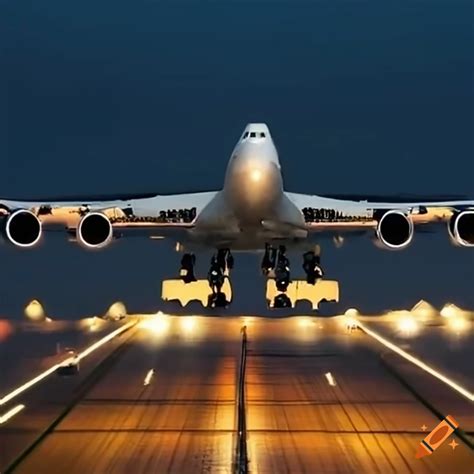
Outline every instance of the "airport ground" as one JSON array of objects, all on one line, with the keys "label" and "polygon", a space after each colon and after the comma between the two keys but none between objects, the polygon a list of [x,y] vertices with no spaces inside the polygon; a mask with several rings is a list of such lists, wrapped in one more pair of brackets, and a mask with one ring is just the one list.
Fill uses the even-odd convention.
[{"label": "airport ground", "polygon": [[[348,331],[341,318],[294,317],[279,319],[248,317],[165,317],[138,324],[99,349],[83,361],[78,376],[65,378],[52,375],[17,398],[6,409],[20,402],[25,408],[0,428],[0,471],[24,473],[232,472],[237,469],[253,473],[318,472],[357,472],[472,473],[474,469],[474,404],[448,386],[398,356],[360,330]],[[455,379],[473,393],[474,334],[471,326],[464,334],[449,334],[444,326],[425,325],[418,334],[406,339],[388,322],[368,322],[371,328]],[[1,394],[11,390],[30,366],[32,377],[54,360],[45,353],[52,351],[59,335],[35,334],[37,339],[48,337],[50,350],[42,346],[39,357],[32,357],[36,349],[30,332],[19,332],[3,345],[2,352],[30,341],[24,352],[1,363],[6,382],[2,383]],[[461,429],[430,456],[417,460],[414,453],[425,434],[449,413],[457,420]],[[118,326],[110,323],[74,339],[77,348],[84,347]],[[447,443],[453,439],[459,444],[455,449]],[[239,405],[239,393],[242,388],[244,397]],[[247,336],[245,346],[243,325]]]}]

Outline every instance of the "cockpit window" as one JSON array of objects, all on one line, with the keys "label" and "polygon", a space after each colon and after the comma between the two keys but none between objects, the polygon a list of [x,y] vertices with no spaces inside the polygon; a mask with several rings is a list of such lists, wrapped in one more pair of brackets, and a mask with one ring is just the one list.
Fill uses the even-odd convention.
[{"label": "cockpit window", "polygon": [[256,136],[256,132],[251,132],[250,135],[251,138],[255,138]]},{"label": "cockpit window", "polygon": [[243,139],[247,138],[249,134],[249,132],[245,132],[244,137],[243,135]]},{"label": "cockpit window", "polygon": [[260,135],[261,138],[264,138],[265,137],[265,133],[263,132],[261,132]]}]

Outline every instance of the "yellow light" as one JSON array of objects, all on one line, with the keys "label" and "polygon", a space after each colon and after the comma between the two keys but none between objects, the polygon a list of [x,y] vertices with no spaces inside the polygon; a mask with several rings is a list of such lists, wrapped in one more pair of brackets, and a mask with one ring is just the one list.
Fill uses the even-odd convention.
[{"label": "yellow light", "polygon": [[460,316],[455,316],[457,317],[452,317],[448,319],[447,326],[448,324],[449,329],[458,334],[459,334],[468,330],[469,326],[469,322],[464,318]]},{"label": "yellow light", "polygon": [[196,318],[195,316],[188,316],[184,317],[181,317],[180,322],[181,322],[181,326],[184,331],[188,333],[192,332],[195,328],[197,323]]},{"label": "yellow light", "polygon": [[408,335],[412,335],[416,333],[418,329],[418,324],[416,320],[411,316],[407,316],[400,318],[397,322],[398,327],[399,331],[400,331]]},{"label": "yellow light", "polygon": [[260,169],[256,168],[254,168],[251,172],[250,176],[252,181],[257,182],[259,182],[262,178],[262,172]]},{"label": "yellow light", "polygon": [[449,318],[456,316],[460,311],[454,304],[447,304],[441,309],[440,313],[442,317]]},{"label": "yellow light", "polygon": [[154,316],[146,319],[145,319],[140,323],[140,327],[149,331],[156,334],[164,334],[168,330],[170,323],[169,318],[160,311]]},{"label": "yellow light", "polygon": [[351,317],[353,318],[359,315],[359,311],[357,309],[353,308],[350,308],[346,310],[344,314],[345,314],[345,316]]},{"label": "yellow light", "polygon": [[359,321],[358,325],[365,333],[373,338],[402,357],[420,368],[452,388],[472,402],[474,402],[474,394],[452,380],[438,371],[434,369],[419,359],[413,356],[394,344],[368,328]]},{"label": "yellow light", "polygon": [[33,300],[25,307],[24,312],[25,316],[29,319],[33,321],[40,321],[45,319],[45,312],[43,307],[39,301],[37,300]]},{"label": "yellow light", "polygon": [[312,325],[312,321],[310,317],[299,317],[298,320],[298,326],[302,328],[307,328],[311,326]]},{"label": "yellow light", "polygon": [[251,324],[255,322],[255,318],[251,316],[246,316],[242,318],[242,321],[244,326],[248,326],[253,325]]}]

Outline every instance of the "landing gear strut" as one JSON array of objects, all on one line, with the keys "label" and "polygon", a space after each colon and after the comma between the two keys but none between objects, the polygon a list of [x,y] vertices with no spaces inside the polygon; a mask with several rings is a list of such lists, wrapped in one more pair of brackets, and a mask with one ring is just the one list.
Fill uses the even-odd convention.
[{"label": "landing gear strut", "polygon": [[320,263],[319,247],[314,251],[309,251],[303,254],[303,264],[302,266],[306,274],[306,282],[310,284],[315,285],[317,280],[322,278],[324,273]]},{"label": "landing gear strut", "polygon": [[189,283],[197,281],[194,274],[194,270],[196,259],[195,254],[187,253],[182,256],[181,262],[180,277],[185,283]]},{"label": "landing gear strut", "polygon": [[290,298],[285,294],[291,281],[290,278],[290,263],[288,258],[286,255],[286,248],[284,245],[280,245],[278,250],[274,248],[269,244],[265,244],[265,253],[261,265],[262,274],[270,278],[274,278],[276,290],[280,292],[274,299],[273,306],[275,308],[291,308],[292,304]]},{"label": "landing gear strut", "polygon": [[275,270],[275,282],[277,290],[285,293],[290,283],[290,265],[289,260],[286,256],[286,248],[284,245],[280,245],[279,247],[276,265]]},{"label": "landing gear strut", "polygon": [[221,291],[226,278],[228,278],[229,271],[233,268],[234,260],[232,255],[229,249],[219,249],[216,255],[212,256],[210,267],[208,274],[208,280],[212,293],[209,297],[208,306],[211,307],[226,307],[229,303],[226,299],[226,295]]}]

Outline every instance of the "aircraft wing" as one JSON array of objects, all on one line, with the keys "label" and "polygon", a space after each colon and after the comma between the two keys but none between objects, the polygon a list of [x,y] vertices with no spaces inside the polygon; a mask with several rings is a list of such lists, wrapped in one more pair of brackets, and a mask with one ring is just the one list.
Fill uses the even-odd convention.
[{"label": "aircraft wing", "polygon": [[346,234],[357,234],[374,233],[387,247],[394,248],[402,247],[410,243],[415,227],[426,232],[431,232],[442,223],[447,226],[449,234],[455,243],[465,246],[474,246],[474,200],[467,199],[462,196],[414,196],[408,195],[383,197],[382,196],[344,195],[315,195],[291,193],[287,193],[288,197],[303,213],[307,230],[311,233],[327,234],[329,236],[342,236]]},{"label": "aircraft wing", "polygon": [[[92,232],[103,230],[102,237],[110,239],[112,235],[128,236],[175,237],[193,228],[196,218],[218,193],[217,191],[176,194],[149,194],[106,196],[75,196],[63,198],[44,198],[32,200],[22,200],[0,199],[0,216],[7,221],[6,232],[9,239],[16,230],[20,233],[36,233],[34,221],[39,220],[41,228],[53,230],[68,229],[74,234],[80,227],[84,232],[88,229],[85,223],[95,219],[94,225],[90,227]],[[37,242],[30,236],[20,236],[24,242],[28,241],[30,246]],[[95,241],[101,236],[92,236]]]}]

